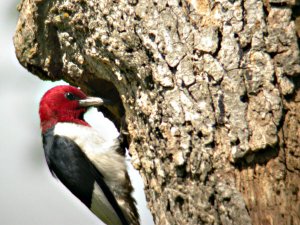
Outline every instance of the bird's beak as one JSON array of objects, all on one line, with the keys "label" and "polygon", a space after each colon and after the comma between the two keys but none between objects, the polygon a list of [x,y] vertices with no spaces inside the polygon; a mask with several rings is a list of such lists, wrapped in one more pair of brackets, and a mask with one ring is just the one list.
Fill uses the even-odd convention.
[{"label": "bird's beak", "polygon": [[100,98],[96,97],[88,97],[85,99],[79,100],[79,106],[83,107],[98,106],[99,106],[104,104],[104,100]]}]

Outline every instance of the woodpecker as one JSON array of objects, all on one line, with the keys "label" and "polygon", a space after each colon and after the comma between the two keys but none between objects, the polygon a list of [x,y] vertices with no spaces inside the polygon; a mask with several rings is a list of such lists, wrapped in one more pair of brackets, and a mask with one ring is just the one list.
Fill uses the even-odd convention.
[{"label": "woodpecker", "polygon": [[131,195],[133,190],[126,168],[124,151],[121,150],[119,138],[108,140],[103,137],[84,120],[83,116],[88,107],[106,105],[105,100],[97,97],[89,97],[82,91],[74,86],[66,85],[61,85],[48,90],[41,99],[39,110],[44,151],[47,164],[53,176],[57,178],[84,204],[99,218],[108,225],[139,225],[139,216],[136,208],[135,201]]}]

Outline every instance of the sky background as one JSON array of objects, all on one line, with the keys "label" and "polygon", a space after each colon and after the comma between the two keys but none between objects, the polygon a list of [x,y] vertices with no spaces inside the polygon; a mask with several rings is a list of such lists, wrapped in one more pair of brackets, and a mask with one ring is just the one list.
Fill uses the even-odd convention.
[{"label": "sky background", "polygon": [[[39,126],[38,104],[40,99],[46,90],[58,84],[58,83],[47,82],[43,81],[29,73],[19,64],[16,58],[12,40],[16,26],[18,15],[16,8],[18,1],[0,1],[0,125],[0,225],[98,225],[102,224],[92,213],[61,184],[51,176],[46,165],[43,153],[41,137]],[[149,211],[145,207],[144,195],[142,189],[141,179],[136,179],[139,175],[131,170],[131,174],[136,178],[132,181],[139,191],[135,196],[139,204],[142,225],[149,225],[153,224]],[[93,112],[89,113],[90,123],[95,119]],[[109,124],[105,127],[113,125]],[[107,121],[101,121],[107,123]]]}]

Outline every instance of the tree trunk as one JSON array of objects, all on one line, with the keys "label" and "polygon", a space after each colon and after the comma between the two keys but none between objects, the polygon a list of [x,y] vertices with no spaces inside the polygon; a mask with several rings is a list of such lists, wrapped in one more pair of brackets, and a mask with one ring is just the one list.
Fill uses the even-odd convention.
[{"label": "tree trunk", "polygon": [[112,107],[101,109],[121,130],[128,129],[127,139],[133,163],[143,177],[148,204],[156,224],[237,224],[300,224],[300,113],[300,83],[299,74],[300,70],[298,40],[296,31],[299,6],[292,0],[195,0],[67,0],[23,0],[19,6],[20,16],[14,40],[17,57],[22,65],[39,77],[52,80],[63,79],[82,88],[91,94],[108,98],[116,104]]}]

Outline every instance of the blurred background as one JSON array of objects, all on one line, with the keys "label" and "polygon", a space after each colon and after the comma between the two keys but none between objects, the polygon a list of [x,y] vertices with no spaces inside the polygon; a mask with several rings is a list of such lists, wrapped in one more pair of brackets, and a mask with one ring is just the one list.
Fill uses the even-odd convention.
[{"label": "blurred background", "polygon": [[[103,224],[92,213],[61,184],[51,176],[46,165],[43,153],[41,137],[39,126],[38,104],[40,99],[46,90],[63,82],[56,83],[43,81],[26,71],[18,62],[16,58],[12,40],[14,33],[18,17],[18,13],[16,7],[19,1],[0,1],[0,117],[0,225],[96,225]],[[134,177],[133,184],[140,190],[135,193],[143,225],[149,225],[153,224],[152,217],[147,209],[143,192],[142,182],[138,174],[131,167],[131,173]],[[93,120],[92,112],[89,120]]]}]

